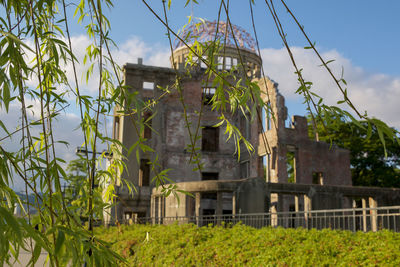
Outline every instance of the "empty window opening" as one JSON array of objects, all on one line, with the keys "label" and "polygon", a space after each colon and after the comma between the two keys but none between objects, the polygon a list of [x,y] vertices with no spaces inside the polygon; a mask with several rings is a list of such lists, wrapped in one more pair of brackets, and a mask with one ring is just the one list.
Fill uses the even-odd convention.
[{"label": "empty window opening", "polygon": [[258,158],[258,162],[257,166],[258,174],[259,177],[263,177],[266,181],[266,174],[265,176],[266,172],[265,167],[264,161],[265,163],[265,156],[259,156]]},{"label": "empty window opening", "polygon": [[249,161],[245,161],[240,163],[240,174],[241,178],[246,178],[250,177],[250,163]]},{"label": "empty window opening", "polygon": [[232,58],[232,66],[237,66],[238,62],[237,58]]},{"label": "empty window opening", "polygon": [[232,67],[232,58],[230,57],[226,57],[225,60],[225,66],[226,70],[230,70]]},{"label": "empty window opening", "polygon": [[150,180],[150,168],[149,161],[146,159],[142,159],[140,160],[139,179],[139,186],[149,186]]},{"label": "empty window opening", "polygon": [[271,182],[271,154],[267,154],[265,157],[264,165],[265,169],[265,177],[267,182]]},{"label": "empty window opening", "polygon": [[211,180],[218,180],[219,174],[218,172],[202,172],[202,181]]},{"label": "empty window opening", "polygon": [[203,103],[207,105],[211,105],[212,103],[211,101],[216,92],[216,88],[212,87],[203,87],[202,97],[203,101]]},{"label": "empty window opening", "polygon": [[294,183],[296,182],[295,171],[295,153],[291,151],[288,151],[286,154],[286,160],[287,172],[288,182],[290,183]]},{"label": "empty window opening", "polygon": [[150,139],[152,135],[152,113],[150,112],[145,112],[143,115],[144,128],[143,137],[147,139]]},{"label": "empty window opening", "polygon": [[272,158],[269,166],[271,167],[269,168],[275,170],[275,166],[277,161],[277,149],[278,148],[274,147],[272,149]]},{"label": "empty window opening", "polygon": [[119,139],[120,124],[120,120],[119,116],[115,116],[117,117],[114,117],[114,139]]},{"label": "empty window opening", "polygon": [[204,60],[205,61],[207,62],[207,56],[203,56],[203,60],[202,60],[200,60],[200,66],[202,70],[208,69],[207,68],[206,62],[205,64],[203,61]]},{"label": "empty window opening", "polygon": [[257,71],[258,66],[256,65],[255,64],[252,72],[252,77],[257,77],[258,69]]},{"label": "empty window opening", "polygon": [[210,200],[217,200],[217,193],[215,192],[203,192],[205,193],[201,193],[201,197],[202,201],[203,199]]},{"label": "empty window opening", "polygon": [[215,209],[203,209],[203,213],[202,215],[206,216],[215,215]]},{"label": "empty window opening", "polygon": [[323,185],[323,173],[321,172],[313,172],[312,177],[312,183],[315,184],[319,185]]},{"label": "empty window opening", "polygon": [[[233,195],[235,194],[232,192],[222,192],[220,201],[222,202],[222,207],[223,211],[222,214],[232,214],[232,211],[234,207],[233,201],[234,199]],[[224,213],[225,212],[227,213]]]},{"label": "empty window opening", "polygon": [[199,64],[199,60],[197,56],[192,56],[191,65],[194,65],[195,66]]},{"label": "empty window opening", "polygon": [[271,130],[271,105],[269,101],[266,108],[266,115],[265,119],[266,117],[266,122],[265,124],[266,130]]},{"label": "empty window opening", "polygon": [[195,208],[195,198],[191,197],[186,197],[186,210],[187,216],[194,216],[196,215]]},{"label": "empty window opening", "polygon": [[136,215],[138,218],[142,218],[146,217],[146,212],[137,212]]},{"label": "empty window opening", "polygon": [[262,127],[264,131],[272,130],[271,129],[271,104],[268,102],[266,106],[263,108],[262,109]]},{"label": "empty window opening", "polygon": [[222,70],[223,69],[223,65],[224,57],[218,57],[218,70]]},{"label": "empty window opening", "polygon": [[271,154],[267,154],[259,158],[259,164],[260,172],[259,176],[264,178],[266,182],[271,182],[271,175],[270,166],[271,158]]},{"label": "empty window opening", "polygon": [[204,127],[202,130],[202,151],[214,152],[218,151],[219,141],[219,128],[211,127]]},{"label": "empty window opening", "polygon": [[143,89],[146,90],[154,90],[154,82],[150,82],[144,81],[143,84]]},{"label": "empty window opening", "polygon": [[253,63],[249,62],[247,62],[247,68],[246,66],[247,73],[247,77],[249,78],[253,78]]},{"label": "empty window opening", "polygon": [[285,128],[293,128],[292,125],[293,127],[293,123],[292,118],[288,113],[288,115],[285,121]]}]

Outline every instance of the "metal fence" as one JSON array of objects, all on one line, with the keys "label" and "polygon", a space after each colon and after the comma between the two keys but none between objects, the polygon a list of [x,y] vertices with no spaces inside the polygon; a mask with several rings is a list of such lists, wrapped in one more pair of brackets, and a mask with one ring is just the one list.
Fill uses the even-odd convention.
[{"label": "metal fence", "polygon": [[388,229],[396,232],[400,232],[400,206],[392,206],[390,207],[368,208],[338,209],[332,210],[320,210],[293,212],[260,213],[252,214],[209,215],[185,217],[168,217],[136,218],[124,221],[125,223],[154,224],[168,224],[179,223],[177,224],[192,223],[201,226],[210,226],[221,225],[228,226],[240,223],[257,228],[265,227],[269,226],[274,227],[295,228],[300,227],[308,229],[322,229],[326,228],[339,230],[362,231],[376,231],[384,229]]}]

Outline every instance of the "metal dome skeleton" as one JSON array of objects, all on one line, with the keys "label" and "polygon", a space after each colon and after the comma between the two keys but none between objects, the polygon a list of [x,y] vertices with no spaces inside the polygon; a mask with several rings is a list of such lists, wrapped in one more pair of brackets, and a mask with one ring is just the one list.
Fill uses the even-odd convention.
[{"label": "metal dome skeleton", "polygon": [[[226,35],[226,46],[236,47],[236,42],[239,49],[245,49],[250,51],[255,52],[255,41],[251,35],[246,31],[242,28],[233,24],[229,25],[225,22],[205,21],[200,24],[191,24],[184,28],[184,30],[180,32],[179,37],[183,40],[188,44],[192,44],[196,40],[200,42],[205,42],[212,41],[216,38],[217,39],[224,40]],[[174,49],[180,48],[185,45],[180,39],[176,38],[174,42]]]}]

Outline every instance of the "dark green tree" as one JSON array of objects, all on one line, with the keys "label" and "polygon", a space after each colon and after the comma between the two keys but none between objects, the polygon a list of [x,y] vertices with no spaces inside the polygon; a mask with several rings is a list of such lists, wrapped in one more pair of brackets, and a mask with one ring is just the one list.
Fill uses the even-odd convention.
[{"label": "dark green tree", "polygon": [[[66,171],[67,176],[65,177],[66,185],[63,192],[66,202],[70,209],[74,211],[74,213],[78,215],[82,221],[86,222],[88,218],[87,209],[87,201],[90,184],[87,161],[83,156],[78,158],[70,161],[67,166]],[[93,201],[96,206],[100,207],[104,207],[108,205],[107,203],[103,203],[102,198],[102,190],[97,181],[94,185],[93,194]],[[101,219],[101,215],[102,209],[97,209],[99,210],[95,211],[94,218],[97,220]]]},{"label": "dark green tree", "polygon": [[[398,144],[395,140],[391,139],[384,135],[380,135],[376,127],[373,125],[368,126],[367,121],[363,121],[356,123],[351,121],[347,121],[342,117],[339,116],[325,120],[325,127],[321,123],[317,123],[317,128],[320,140],[325,142],[334,144],[340,147],[350,150],[350,160],[353,185],[358,186],[396,187],[400,187],[400,148]],[[314,138],[313,130],[310,123],[309,130],[309,137]]]},{"label": "dark green tree", "polygon": [[67,175],[65,179],[67,184],[64,187],[64,193],[67,199],[71,201],[79,194],[80,189],[86,186],[89,174],[88,173],[87,163],[84,158],[80,157],[80,158],[72,160],[68,163],[67,169]]}]

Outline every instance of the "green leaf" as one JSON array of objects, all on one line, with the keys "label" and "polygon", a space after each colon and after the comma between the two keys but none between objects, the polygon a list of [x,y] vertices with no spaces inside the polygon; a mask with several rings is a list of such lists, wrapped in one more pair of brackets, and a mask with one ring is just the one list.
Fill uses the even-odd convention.
[{"label": "green leaf", "polygon": [[8,32],[4,32],[4,31],[0,29],[0,33],[6,36],[11,39],[15,42],[21,45],[29,50],[30,52],[35,53],[35,51],[33,50],[27,45],[17,37],[13,34]]},{"label": "green leaf", "polygon": [[0,127],[8,134],[6,135],[10,135],[10,134],[3,122],[0,120]]},{"label": "green leaf", "polygon": [[64,244],[65,239],[65,235],[63,231],[59,229],[56,241],[55,250],[55,255],[57,256],[59,253],[63,244]]}]

